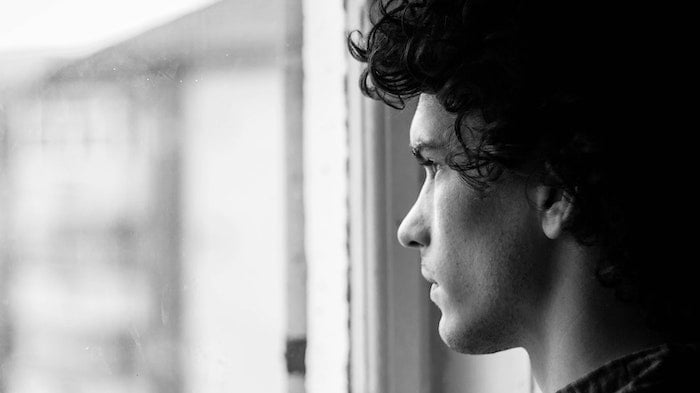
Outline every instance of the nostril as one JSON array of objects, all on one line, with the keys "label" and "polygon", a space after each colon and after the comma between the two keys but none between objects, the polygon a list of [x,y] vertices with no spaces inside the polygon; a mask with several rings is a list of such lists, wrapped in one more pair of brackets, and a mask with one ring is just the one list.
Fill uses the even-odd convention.
[{"label": "nostril", "polygon": [[415,241],[409,241],[407,244],[408,247],[412,247],[416,248],[421,246],[421,244],[419,242]]},{"label": "nostril", "polygon": [[409,248],[420,248],[428,245],[429,235],[427,230],[428,229],[421,225],[408,225],[406,221],[404,221],[398,230],[397,235],[399,243],[404,247]]}]

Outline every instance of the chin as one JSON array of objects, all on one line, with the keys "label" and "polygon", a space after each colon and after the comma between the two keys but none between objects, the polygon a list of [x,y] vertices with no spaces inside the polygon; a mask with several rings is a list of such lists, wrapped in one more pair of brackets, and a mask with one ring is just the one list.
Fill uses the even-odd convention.
[{"label": "chin", "polygon": [[443,313],[438,328],[439,334],[443,342],[451,349],[457,352],[465,354],[476,355],[490,354],[506,350],[517,347],[517,345],[510,345],[509,335],[503,330],[503,325],[496,323],[478,323],[474,321],[456,321],[448,319]]}]

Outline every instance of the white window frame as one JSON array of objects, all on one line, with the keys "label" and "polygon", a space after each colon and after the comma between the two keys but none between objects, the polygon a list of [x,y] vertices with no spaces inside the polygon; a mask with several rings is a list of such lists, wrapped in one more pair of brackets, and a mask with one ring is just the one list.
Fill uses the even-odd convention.
[{"label": "white window frame", "polygon": [[[420,171],[409,151],[409,128],[414,106],[410,105],[403,111],[392,110],[382,103],[365,99],[359,90],[358,79],[363,66],[348,56],[348,100],[350,200],[350,232],[351,294],[350,298],[351,338],[351,393],[419,393],[437,391],[436,371],[441,347],[434,342],[436,317],[434,308],[429,302],[427,285],[420,275],[418,253],[399,246],[396,236],[397,227],[413,202],[420,187],[421,178]],[[349,0],[347,4],[348,30],[360,29],[366,31],[368,2],[364,0]]]}]

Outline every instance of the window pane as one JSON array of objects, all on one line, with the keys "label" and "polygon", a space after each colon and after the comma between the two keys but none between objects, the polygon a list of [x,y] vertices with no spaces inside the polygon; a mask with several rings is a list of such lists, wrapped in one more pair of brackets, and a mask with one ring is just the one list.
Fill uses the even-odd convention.
[{"label": "window pane", "polygon": [[[301,162],[301,156],[287,156],[288,102],[291,93],[302,99],[300,90],[289,91],[289,57],[301,55],[286,49],[287,4],[281,0],[222,1],[90,2],[77,0],[61,2],[61,8],[35,0],[31,4],[50,13],[0,6],[0,14],[12,24],[6,35],[15,39],[0,41],[0,287],[0,392],[285,392],[289,381],[284,356],[289,318],[305,319],[305,315],[287,315],[289,297],[305,295],[303,288],[291,294],[286,284],[289,188],[302,186],[287,180],[287,160]],[[28,36],[34,29],[45,33],[37,38]]]}]

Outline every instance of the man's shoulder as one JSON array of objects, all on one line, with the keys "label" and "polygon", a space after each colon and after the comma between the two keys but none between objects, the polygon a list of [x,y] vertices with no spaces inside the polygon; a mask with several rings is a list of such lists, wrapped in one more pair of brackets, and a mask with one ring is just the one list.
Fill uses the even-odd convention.
[{"label": "man's shoulder", "polygon": [[687,391],[691,387],[696,385],[700,375],[700,368],[699,347],[697,343],[688,344],[665,344],[634,353],[608,363],[562,389],[557,393],[647,393]]}]

